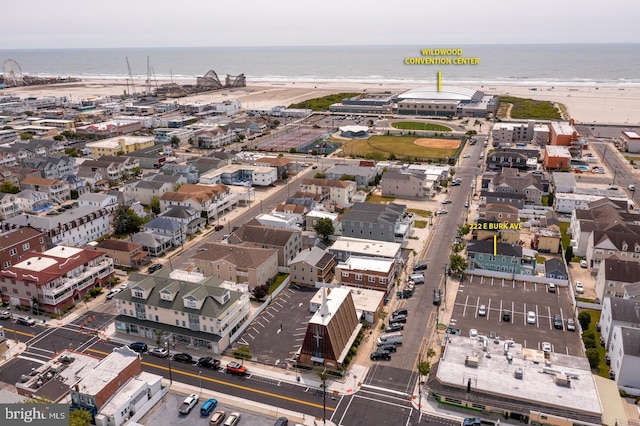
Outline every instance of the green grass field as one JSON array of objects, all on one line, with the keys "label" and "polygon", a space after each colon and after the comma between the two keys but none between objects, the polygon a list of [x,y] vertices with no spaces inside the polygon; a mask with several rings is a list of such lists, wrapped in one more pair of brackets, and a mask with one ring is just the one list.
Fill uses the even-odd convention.
[{"label": "green grass field", "polygon": [[562,118],[559,110],[554,105],[554,103],[547,101],[540,101],[531,99],[508,96],[500,96],[500,103],[501,111],[506,111],[506,104],[512,104],[510,115],[510,118],[517,119],[529,119],[552,120],[558,120]]},{"label": "green grass field", "polygon": [[458,148],[437,148],[425,147],[414,144],[415,140],[420,138],[414,136],[373,136],[366,140],[352,140],[344,142],[343,146],[343,150],[347,156],[370,158],[375,159],[388,159],[392,155],[399,159],[408,159],[442,161],[448,157],[452,157],[456,155]]},{"label": "green grass field", "polygon": [[310,99],[302,102],[296,103],[289,105],[289,108],[308,108],[314,111],[323,111],[328,110],[329,106],[335,103],[340,103],[345,99],[360,95],[360,93],[339,93],[335,94],[329,95],[323,97]]},{"label": "green grass field", "polygon": [[449,132],[453,130],[449,127],[430,123],[426,123],[409,121],[410,122],[397,122],[391,123],[392,127],[399,129],[408,130],[422,130],[426,131]]}]

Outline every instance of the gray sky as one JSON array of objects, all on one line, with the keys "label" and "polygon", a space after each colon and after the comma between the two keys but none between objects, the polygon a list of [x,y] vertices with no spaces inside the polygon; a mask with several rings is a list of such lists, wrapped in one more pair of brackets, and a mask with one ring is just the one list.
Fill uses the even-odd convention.
[{"label": "gray sky", "polygon": [[251,46],[328,45],[376,45],[387,44],[436,45],[512,43],[639,43],[640,8],[636,0],[407,0],[385,2],[354,0],[296,1],[270,0],[170,0],[117,0],[97,1],[75,0],[34,0],[4,2],[0,22],[0,49],[47,48]]}]

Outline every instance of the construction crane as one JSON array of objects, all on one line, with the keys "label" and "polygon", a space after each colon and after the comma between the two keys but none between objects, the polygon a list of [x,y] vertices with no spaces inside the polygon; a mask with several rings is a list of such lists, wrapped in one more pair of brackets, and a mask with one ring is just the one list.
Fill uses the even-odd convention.
[{"label": "construction crane", "polygon": [[[135,96],[135,90],[132,73],[128,57],[126,57],[127,66],[128,68],[129,78],[127,81],[127,92],[128,90],[130,96]],[[129,79],[131,82],[131,92],[129,89]]]}]

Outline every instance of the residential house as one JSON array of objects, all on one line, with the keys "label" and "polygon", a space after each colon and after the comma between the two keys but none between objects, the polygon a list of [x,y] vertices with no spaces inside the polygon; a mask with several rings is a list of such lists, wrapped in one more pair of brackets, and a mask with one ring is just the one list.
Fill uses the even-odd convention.
[{"label": "residential house", "polygon": [[154,145],[154,138],[151,136],[119,136],[94,142],[86,143],[86,148],[91,149],[91,156],[94,158],[98,158],[102,156],[118,156],[118,154],[128,154],[143,149],[151,147]]},{"label": "residential house", "polygon": [[178,247],[184,243],[186,239],[186,225],[178,221],[163,217],[156,217],[143,225],[144,232],[151,232],[154,234],[169,238],[170,242],[173,247]]},{"label": "residential house", "polygon": [[262,225],[268,227],[288,229],[287,228],[295,229],[299,229],[299,226],[296,221],[295,217],[289,217],[276,213],[267,213],[263,214],[258,214],[254,219]]},{"label": "residential house", "polygon": [[108,186],[108,180],[104,179],[102,173],[89,167],[85,169],[80,167],[80,169],[76,176],[81,179],[86,187],[92,190],[106,189]]},{"label": "residential house", "polygon": [[291,160],[283,156],[282,157],[278,156],[279,157],[262,157],[258,158],[254,161],[255,165],[263,167],[272,167],[276,168],[277,172],[278,179],[286,180],[289,175],[289,171]]},{"label": "residential house", "polygon": [[272,213],[276,215],[281,216],[289,220],[291,219],[298,225],[302,225],[305,221],[305,217],[309,210],[306,205],[296,204],[292,204],[280,203],[273,209]]},{"label": "residential house", "polygon": [[471,241],[467,246],[467,253],[468,271],[473,272],[479,270],[495,271],[499,272],[510,273],[516,275],[535,275],[536,267],[536,261],[535,252],[517,245],[502,243],[495,243],[492,241]]},{"label": "residential house", "polygon": [[179,176],[183,177],[186,182],[193,184],[198,183],[200,179],[198,169],[193,164],[187,163],[176,163],[164,162],[160,170],[162,174],[167,175]]},{"label": "residential house", "polygon": [[614,256],[619,259],[634,262],[640,262],[640,232],[629,232],[630,229],[635,230],[640,229],[640,226],[627,227],[621,224],[617,224],[604,231],[595,230],[591,232],[588,240],[587,247],[586,259],[591,271],[592,275],[597,275],[600,265],[606,258],[610,258]]},{"label": "residential house", "polygon": [[219,128],[214,128],[198,133],[197,137],[198,147],[205,149],[212,149],[219,148],[232,143],[236,141],[236,133],[229,129],[225,129],[218,127]]},{"label": "residential house", "polygon": [[62,141],[57,141],[49,139],[31,139],[33,140],[25,141],[20,140],[8,145],[0,145],[0,152],[4,155],[11,155],[20,163],[25,160],[38,157],[45,157],[59,153],[63,153],[65,147]]},{"label": "residential house", "polygon": [[548,278],[562,280],[568,280],[569,278],[564,262],[558,258],[551,258],[546,260],[544,264],[545,270],[545,277]]},{"label": "residential house", "polygon": [[610,357],[611,372],[620,390],[632,395],[640,395],[640,329],[629,327],[620,327],[616,326],[613,332],[609,353]]},{"label": "residential house", "polygon": [[532,170],[536,168],[540,155],[540,151],[536,149],[504,148],[497,148],[489,153],[486,158],[487,170],[501,170],[504,168],[511,168],[523,171]]},{"label": "residential house", "polygon": [[73,199],[76,195],[80,196],[90,191],[90,189],[87,185],[84,179],[80,177],[75,174],[69,174],[62,177],[62,180],[68,183],[71,193]]},{"label": "residential house", "polygon": [[292,259],[302,250],[302,234],[301,230],[276,228],[260,225],[258,221],[252,220],[239,227],[234,229],[227,239],[228,244],[253,243],[256,247],[277,249],[278,255],[278,266],[287,267]]},{"label": "residential house", "polygon": [[44,234],[40,231],[30,227],[22,227],[4,232],[0,236],[0,267],[7,268],[21,261],[26,254],[32,252],[43,252],[47,250],[46,238]]},{"label": "residential house", "polygon": [[138,269],[149,263],[149,254],[143,250],[141,245],[122,240],[112,239],[107,239],[99,242],[94,245],[88,245],[86,248],[105,252],[113,261],[114,265],[129,268]]},{"label": "residential house", "polygon": [[117,163],[122,165],[123,175],[123,179],[128,179],[136,177],[141,171],[140,164],[138,159],[132,156],[118,155],[103,155],[98,158],[99,161],[106,162],[110,162]]},{"label": "residential house", "polygon": [[370,186],[370,182],[375,180],[377,173],[375,167],[359,166],[344,164],[336,164],[323,172],[326,178],[339,180],[344,179],[356,182],[358,188],[365,188]]},{"label": "residential house", "polygon": [[41,312],[58,313],[73,304],[84,300],[84,294],[94,287],[105,287],[114,274],[113,262],[105,253],[62,245],[59,245],[46,251],[25,253],[21,261],[0,271],[0,284],[3,302],[15,305],[28,306],[35,309],[33,305],[35,300]]},{"label": "residential house", "polygon": [[222,184],[236,186],[272,186],[278,179],[277,169],[273,167],[267,167],[245,164],[229,164],[219,168],[213,169],[201,174],[200,179],[200,183],[213,185],[218,184]]},{"label": "residential house", "polygon": [[79,206],[91,206],[100,208],[104,208],[110,211],[114,211],[118,204],[117,196],[110,194],[91,193],[87,193],[78,197],[77,202]]},{"label": "residential house", "polygon": [[158,217],[166,218],[181,223],[186,230],[187,235],[192,235],[204,230],[206,225],[206,220],[200,216],[200,215],[194,208],[183,206],[173,206],[161,213]]},{"label": "residential house", "polygon": [[8,219],[3,223],[3,229],[8,230],[19,227],[30,226],[45,233],[47,240],[47,246],[65,245],[81,247],[94,240],[110,233],[110,221],[109,216],[110,212],[106,209],[89,206],[75,208],[54,216],[40,216],[25,214]]},{"label": "residential house", "polygon": [[341,235],[342,231],[342,227],[340,219],[340,215],[336,213],[332,213],[320,210],[312,210],[306,214],[305,219],[304,226],[306,230],[313,230],[319,219],[326,219],[330,220],[333,226],[334,230],[333,235]]},{"label": "residential house", "polygon": [[48,197],[56,202],[61,204],[65,201],[70,199],[70,185],[65,181],[57,179],[47,179],[43,178],[27,177],[21,181],[20,186],[21,190],[31,190],[46,193]]},{"label": "residential house", "polygon": [[188,348],[194,348],[212,355],[221,355],[237,336],[233,335],[250,316],[250,299],[248,293],[235,290],[232,283],[228,283],[216,277],[205,278],[202,274],[186,273],[182,271],[175,271],[170,278],[140,274],[134,274],[129,277],[130,286],[115,297],[118,315],[115,319],[116,332],[122,336],[155,340],[155,336],[159,333],[170,336],[170,341],[173,348],[172,352],[184,351]]},{"label": "residential house", "polygon": [[595,283],[595,288],[596,296],[601,300],[608,298],[619,298],[624,297],[626,287],[635,284],[640,283],[640,262],[636,261],[623,260],[618,256],[612,256],[603,260],[596,276]]},{"label": "residential house", "polygon": [[548,195],[549,191],[549,181],[544,179],[543,175],[530,173],[525,173],[521,172],[517,169],[509,168],[503,168],[501,172],[495,175],[492,182],[491,190],[498,193],[521,194],[526,195],[526,204],[542,205],[542,196]]},{"label": "residential house", "polygon": [[98,172],[103,179],[107,180],[109,184],[115,184],[119,183],[127,177],[123,163],[105,160],[87,160],[79,165],[79,173],[82,173],[83,178],[88,173],[94,173]]},{"label": "residential house", "polygon": [[382,176],[380,183],[381,191],[383,196],[406,198],[424,198],[431,194],[431,187],[426,179],[426,175],[420,175],[404,171],[390,169],[386,171]]},{"label": "residential house", "polygon": [[350,256],[346,261],[342,261],[337,264],[335,268],[335,277],[340,283],[354,287],[381,291],[388,295],[395,286],[396,268],[395,260],[391,259]]},{"label": "residential house", "polygon": [[350,210],[343,215],[342,224],[342,235],[348,237],[352,237],[405,244],[413,225],[414,218],[412,213],[407,212],[406,205],[392,203],[386,204],[360,203],[355,203]]},{"label": "residential house", "polygon": [[214,221],[218,220],[223,213],[229,211],[237,205],[238,199],[235,193],[232,193],[229,188],[225,185],[220,184],[211,186],[207,185],[184,184],[176,191],[168,191],[160,196],[160,205],[161,211],[166,210],[172,206],[187,206],[192,208],[200,214],[210,224]]},{"label": "residential house", "polygon": [[323,200],[328,200],[332,205],[339,206],[342,208],[352,206],[352,198],[356,191],[356,183],[351,181],[344,181],[332,179],[310,178],[306,178],[301,181],[300,190],[304,192],[310,192],[320,194]]},{"label": "residential house", "polygon": [[394,242],[386,242],[349,237],[343,236],[339,236],[336,240],[327,250],[336,255],[337,261],[346,261],[350,256],[377,258],[393,259],[397,265],[401,266],[405,263],[402,257],[402,245]]},{"label": "residential house", "polygon": [[278,253],[276,249],[255,247],[251,244],[239,244],[207,243],[202,245],[197,253],[190,258],[196,268],[206,276],[211,276],[238,283],[248,285],[250,292],[257,286],[271,283],[278,273]]},{"label": "residential house", "polygon": [[50,179],[62,179],[65,175],[78,173],[78,166],[75,158],[67,155],[53,155],[46,157],[37,157],[26,160],[22,162],[23,166],[38,170],[43,178]]},{"label": "residential house", "polygon": [[562,252],[561,246],[562,238],[561,232],[559,229],[547,228],[538,228],[535,232],[531,244],[531,248],[539,252],[557,254]]},{"label": "residential house", "polygon": [[480,205],[487,204],[505,204],[513,206],[519,209],[523,209],[527,198],[526,194],[514,193],[496,192],[492,191],[484,190],[480,192]]},{"label": "residential house", "polygon": [[22,214],[23,210],[22,204],[16,194],[4,193],[0,193],[0,220],[4,220],[18,215]]},{"label": "residential house", "polygon": [[130,238],[132,243],[140,245],[142,249],[152,256],[160,256],[169,250],[172,246],[171,237],[159,234],[149,230],[135,233]]},{"label": "residential house", "polygon": [[[15,204],[14,208],[17,207],[20,212],[37,213],[49,210],[53,207],[53,200],[50,200],[48,194],[44,192],[30,190],[26,189],[16,194],[9,198],[10,201],[12,197]],[[5,218],[15,217],[17,215],[9,215]]]},{"label": "residential house", "polygon": [[564,146],[553,145],[549,145],[543,148],[543,153],[544,151],[543,163],[546,170],[569,170],[570,160],[571,162],[572,157],[568,147]]},{"label": "residential house", "polygon": [[290,274],[290,282],[291,284],[315,287],[317,282],[330,283],[334,277],[335,267],[337,263],[335,257],[332,253],[326,252],[318,247],[311,247],[300,252],[289,264]]},{"label": "residential house", "polygon": [[135,181],[124,185],[124,193],[127,200],[138,200],[141,204],[150,206],[154,197],[160,199],[162,195],[170,191],[174,191],[175,186],[172,182],[168,182],[144,179],[144,180]]},{"label": "residential house", "polygon": [[604,341],[604,346],[610,354],[620,348],[611,346],[612,344],[614,331],[622,327],[640,328],[640,300],[634,299],[624,299],[616,297],[604,297],[602,305],[602,309],[600,319],[601,334]]}]

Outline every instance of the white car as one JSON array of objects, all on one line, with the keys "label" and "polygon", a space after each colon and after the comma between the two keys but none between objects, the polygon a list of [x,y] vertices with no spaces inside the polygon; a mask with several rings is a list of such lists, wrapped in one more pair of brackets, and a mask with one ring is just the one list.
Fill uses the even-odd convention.
[{"label": "white car", "polygon": [[541,348],[542,346],[542,351],[546,354],[551,353],[552,349],[552,347],[550,343],[548,342],[542,342]]},{"label": "white car", "polygon": [[443,215],[448,213],[448,210],[444,209],[439,209],[441,210],[436,211],[436,215]]},{"label": "white car", "polygon": [[581,260],[580,261],[580,267],[585,268],[589,267],[588,266],[587,260],[583,259]]},{"label": "white car", "polygon": [[110,291],[105,298],[108,300],[110,300],[116,295],[122,291],[120,288],[115,288],[111,290]]},{"label": "white car", "polygon": [[527,314],[527,323],[530,324],[535,324],[536,322],[536,315],[534,311],[529,311]]},{"label": "white car", "polygon": [[485,315],[486,317],[487,310],[485,305],[480,305],[478,311],[478,316],[484,317]]},{"label": "white car", "polygon": [[179,413],[183,414],[187,414],[197,405],[199,398],[200,397],[196,394],[190,394],[184,401],[180,407],[179,409]]},{"label": "white car", "polygon": [[584,293],[584,289],[583,284],[579,281],[577,281],[575,285],[576,293],[581,294],[583,294]]},{"label": "white car", "polygon": [[472,156],[469,154],[465,154],[464,153],[463,158],[469,158]]},{"label": "white car", "polygon": [[476,339],[478,337],[478,333],[477,329],[470,329],[469,332],[469,337],[473,339]]},{"label": "white car", "polygon": [[239,422],[241,416],[239,412],[232,412],[227,418],[224,423],[224,426],[236,426]]}]

